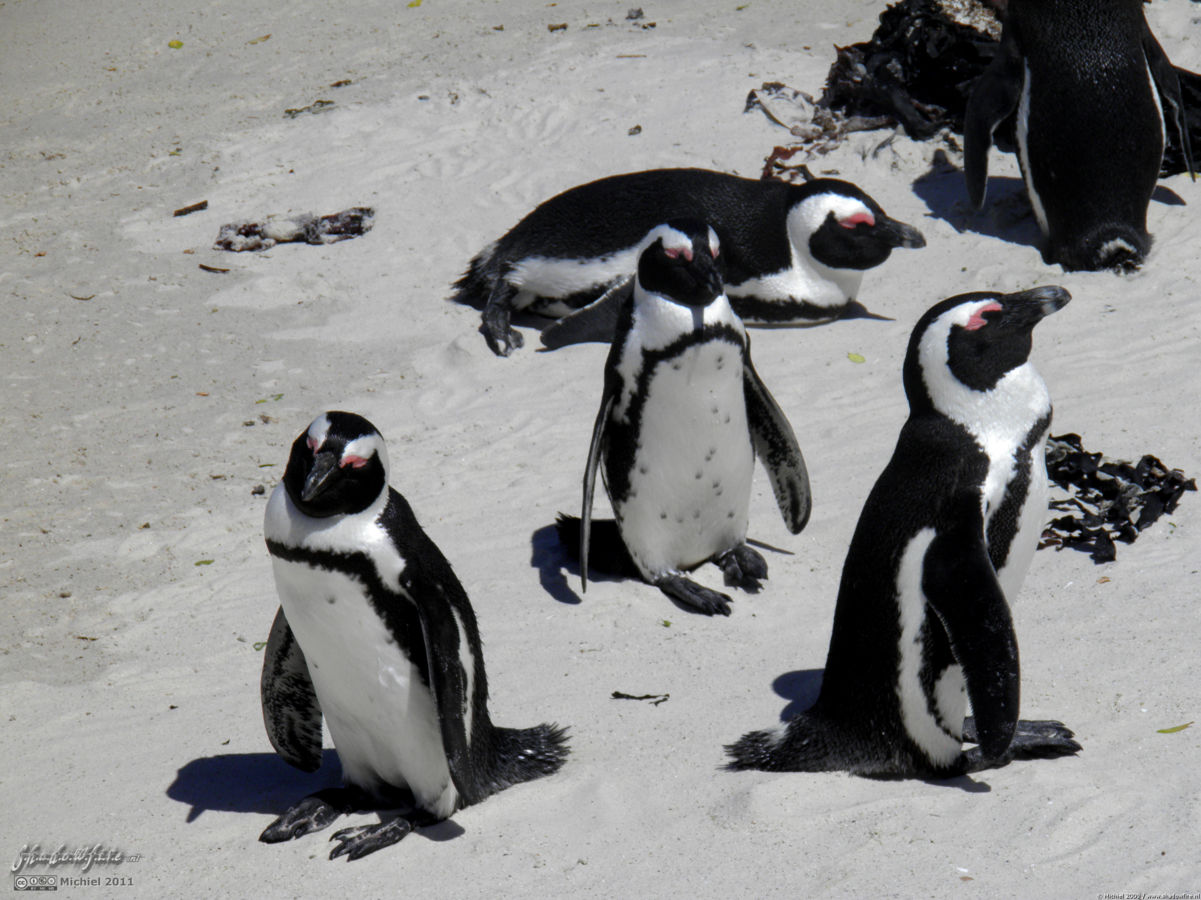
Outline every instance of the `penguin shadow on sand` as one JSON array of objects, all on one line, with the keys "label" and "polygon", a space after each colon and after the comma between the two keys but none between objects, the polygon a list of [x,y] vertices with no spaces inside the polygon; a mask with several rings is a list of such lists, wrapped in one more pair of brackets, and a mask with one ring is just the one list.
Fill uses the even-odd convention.
[{"label": "penguin shadow on sand", "polygon": [[[275,817],[287,809],[299,794],[311,793],[315,788],[333,788],[342,785],[342,768],[336,749],[324,749],[321,767],[316,773],[305,773],[289,765],[274,752],[221,754],[191,760],[178,769],[175,779],[165,791],[169,798],[190,807],[186,819],[189,824],[195,821],[206,811],[242,813]],[[465,829],[450,819],[417,829],[420,834],[435,842],[449,840],[464,834]],[[382,822],[394,817],[390,811],[377,811]]]},{"label": "penguin shadow on sand", "polygon": [[[944,150],[938,149],[928,170],[912,184],[913,193],[927,205],[930,217],[947,222],[959,233],[968,232],[1002,240],[1008,243],[1032,247],[1042,253],[1045,242],[1033,213],[1022,178],[1009,176],[989,176],[983,209],[977,211],[969,199],[963,170],[951,161]],[[1169,188],[1158,184],[1151,200],[1168,205],[1185,205],[1185,201]]]},{"label": "penguin shadow on sand", "polygon": [[531,566],[538,570],[540,584],[547,593],[558,602],[569,605],[578,605],[582,603],[582,597],[570,586],[569,577],[579,578],[579,563],[562,546],[555,524],[550,524],[537,529],[531,536]]},{"label": "penguin shadow on sand", "polygon": [[[579,584],[580,568],[578,556],[562,546],[561,523],[543,526],[531,534],[531,566],[539,571],[539,581],[544,590],[555,600],[565,605],[580,605],[584,598],[571,586],[573,578]],[[610,541],[610,548],[601,547],[593,556],[589,574],[590,582],[616,582],[627,581],[646,587],[634,564],[624,553],[614,552]],[[752,539],[748,543],[776,554],[792,556],[791,551]],[[670,601],[682,612],[700,614],[694,607],[669,597]],[[612,520],[598,520],[603,527],[616,525]],[[745,593],[753,594],[759,591],[743,589]]]}]

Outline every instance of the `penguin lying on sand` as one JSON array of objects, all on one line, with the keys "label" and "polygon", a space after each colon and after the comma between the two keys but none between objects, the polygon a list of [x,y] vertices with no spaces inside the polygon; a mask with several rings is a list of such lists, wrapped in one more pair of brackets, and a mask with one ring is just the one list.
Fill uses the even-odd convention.
[{"label": "penguin lying on sand", "polygon": [[567,754],[564,731],[548,724],[520,730],[493,726],[487,710],[487,685],[476,620],[466,594],[443,555],[421,529],[404,497],[388,486],[388,464],[384,440],[370,422],[352,413],[326,412],[294,441],[283,481],[270,496],[264,529],[281,603],[268,640],[261,682],[264,721],[273,746],[288,763],[307,772],[317,771],[322,761],[322,715],[339,754],[345,786],[320,791],[295,804],[264,831],[259,839],[273,844],[325,828],[342,813],[412,805],[414,813],[377,824],[342,829],[332,836],[340,843],[329,856],[356,859],[403,839],[413,827],[433,823],[508,786],[556,772]]},{"label": "penguin lying on sand", "polygon": [[[728,748],[730,768],[781,771],[847,770],[864,776],[951,777],[1025,758],[1050,758],[1080,751],[1070,731],[1058,722],[1019,720],[1019,654],[1009,608],[1025,575],[1047,516],[1047,483],[1043,452],[1052,413],[1047,388],[1028,359],[1033,326],[1071,299],[1061,287],[1043,287],[1013,294],[973,293],[950,298],[930,308],[914,328],[904,366],[904,383],[911,411],[889,463],[865,503],[844,566],[825,671],[817,703],[784,725],[746,735]],[[969,699],[974,716],[964,719]],[[963,741],[979,745],[964,752]]]},{"label": "penguin lying on sand", "polygon": [[854,303],[864,271],[885,262],[894,247],[924,247],[925,240],[917,229],[888,217],[873,199],[853,184],[833,179],[818,179],[799,185],[772,180],[758,181],[701,169],[660,169],[612,176],[567,190],[540,205],[502,237],[479,253],[457,283],[453,300],[482,309],[482,333],[495,354],[506,356],[524,340],[509,324],[513,311],[528,311],[551,317],[567,316],[588,307],[557,331],[548,346],[611,339],[622,297],[609,297],[594,310],[589,305],[630,279],[636,266],[639,242],[653,226],[678,217],[709,221],[723,244],[726,291],[736,313],[745,320],[765,323],[830,321],[862,308]]},{"label": "penguin lying on sand", "polygon": [[965,173],[970,199],[980,209],[985,197],[989,149],[995,129],[1015,111],[1018,158],[1034,214],[1047,243],[1045,257],[1070,269],[1137,268],[1150,249],[1151,238],[1146,229],[1146,213],[1163,161],[1168,121],[1182,142],[1187,169],[1194,170],[1178,75],[1146,24],[1141,0],[1009,0],[1001,44],[993,61],[975,84],[965,115]]},{"label": "penguin lying on sand", "polygon": [[729,614],[729,596],[691,582],[683,573],[711,559],[723,569],[726,583],[755,591],[767,573],[766,561],[745,542],[755,454],[759,455],[770,473],[778,505],[791,532],[798,533],[807,522],[811,503],[807,471],[791,427],[752,366],[747,335],[722,290],[718,256],[723,250],[713,229],[696,220],[676,220],[652,229],[643,242],[632,294],[623,307],[605,370],[603,399],[595,423],[584,480],[581,521],[561,517],[558,529],[567,543],[579,528],[581,577],[586,588],[592,526],[591,511],[596,471],[603,460],[604,481],[618,519],[596,525],[608,558],[627,556],[640,576],[680,603],[705,614]]}]

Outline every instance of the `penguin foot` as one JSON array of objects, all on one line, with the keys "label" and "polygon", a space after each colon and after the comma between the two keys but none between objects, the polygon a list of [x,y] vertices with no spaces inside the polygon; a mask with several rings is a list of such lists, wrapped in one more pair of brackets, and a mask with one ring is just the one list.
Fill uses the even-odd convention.
[{"label": "penguin foot", "polygon": [[259,837],[260,842],[275,843],[293,839],[326,828],[340,816],[354,811],[355,806],[348,791],[341,788],[331,788],[313,793],[290,808],[266,828]]},{"label": "penguin foot", "polygon": [[662,575],[652,583],[669,597],[705,615],[729,615],[731,598],[724,594],[704,587],[679,574]]},{"label": "penguin foot", "polygon": [[415,822],[399,817],[386,822],[345,828],[333,834],[329,840],[340,842],[330,853],[329,858],[332,860],[345,855],[349,861],[358,859],[383,848],[399,842],[413,830]]},{"label": "penguin foot", "polygon": [[1060,722],[1051,720],[1019,720],[1010,749],[1015,759],[1047,759],[1076,754],[1082,750],[1082,746],[1074,739],[1074,733]]},{"label": "penguin foot", "polygon": [[482,313],[482,323],[480,329],[490,349],[498,356],[507,357],[515,349],[522,348],[524,341],[523,336],[510,326],[510,311],[506,308],[489,304]]},{"label": "penguin foot", "polygon": [[[1006,765],[1011,760],[1040,759],[1049,759],[1077,754],[1083,748],[1074,738],[1074,733],[1060,722],[1052,720],[1019,720],[1016,724],[1014,736],[1004,755],[999,759],[987,761],[980,757],[978,747],[966,752],[974,768]],[[974,717],[969,716],[964,719],[963,741],[977,742],[977,731]]]},{"label": "penguin foot", "polygon": [[767,577],[767,564],[763,556],[744,543],[716,557],[715,563],[723,570],[725,585],[739,587],[749,592],[757,592],[761,587],[760,580]]}]

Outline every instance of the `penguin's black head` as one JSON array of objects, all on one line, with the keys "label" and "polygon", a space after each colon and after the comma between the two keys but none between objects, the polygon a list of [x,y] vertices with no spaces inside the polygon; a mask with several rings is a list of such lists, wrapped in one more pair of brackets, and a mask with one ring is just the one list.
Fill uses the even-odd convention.
[{"label": "penguin's black head", "polygon": [[895,247],[920,248],[925,246],[925,238],[916,228],[887,216],[877,202],[855,185],[837,179],[817,179],[794,187],[787,220],[790,241],[799,252],[805,252],[820,264],[833,269],[861,271],[872,268],[884,262]]},{"label": "penguin's black head", "polygon": [[387,454],[382,436],[368,420],[353,413],[330,411],[317,417],[293,443],[283,482],[292,503],[307,516],[322,517],[360,512],[371,506],[387,488]]},{"label": "penguin's black head", "polygon": [[644,240],[638,263],[637,279],[643,289],[689,307],[702,309],[724,293],[720,257],[720,245],[716,233],[708,224],[697,220],[676,219],[652,229]]},{"label": "penguin's black head", "polygon": [[905,389],[912,408],[917,409],[929,404],[941,410],[966,387],[975,392],[989,392],[1006,374],[1027,362],[1031,349],[1033,328],[1037,323],[1069,302],[1070,294],[1059,286],[1044,286],[1008,294],[977,292],[954,296],[935,305],[922,316],[911,335],[904,370]]}]

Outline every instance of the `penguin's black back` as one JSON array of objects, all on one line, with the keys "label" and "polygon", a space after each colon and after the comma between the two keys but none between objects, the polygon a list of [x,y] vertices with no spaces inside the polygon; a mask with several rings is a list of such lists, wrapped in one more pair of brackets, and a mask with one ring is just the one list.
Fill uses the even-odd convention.
[{"label": "penguin's black back", "polygon": [[531,254],[563,258],[594,258],[634,246],[656,225],[672,219],[688,218],[711,222],[721,241],[727,280],[737,283],[749,277],[782,270],[791,264],[791,251],[785,224],[790,205],[813,190],[807,185],[790,185],[776,180],[762,181],[704,169],[661,169],[611,176],[573,188],[541,204],[498,241],[497,258],[513,262]]},{"label": "penguin's black back", "polygon": [[1096,268],[1095,250],[1110,239],[1121,238],[1136,244],[1142,254],[1150,247],[1145,225],[1147,207],[1157,180],[1163,154],[1163,128],[1142,42],[1150,37],[1140,0],[1010,0],[1006,27],[1014,30],[1031,80],[1028,140],[1032,168],[1039,174],[1035,185],[1046,213],[1051,240],[1050,256],[1070,268]]},{"label": "penguin's black back", "polygon": [[[545,724],[522,730],[493,726],[487,706],[488,691],[479,626],[465,591],[445,556],[420,526],[409,504],[399,492],[389,487],[389,500],[379,521],[406,564],[400,576],[401,587],[413,597],[435,590],[439,596],[429,602],[446,602],[455,609],[474,659],[472,725],[470,736],[471,784],[462,785],[462,805],[473,804],[511,785],[552,773],[560,768],[567,754],[565,730]],[[428,658],[416,609],[410,604],[399,600],[392,591],[372,591],[372,603],[394,635],[404,642],[402,646],[428,686]],[[439,665],[455,664],[453,660],[434,660]]]},{"label": "penguin's black back", "polygon": [[[821,693],[810,713],[832,721],[849,720],[859,724],[891,720],[890,733],[903,733],[895,691],[900,655],[901,630],[896,581],[903,554],[912,539],[926,527],[943,534],[965,522],[979,521],[979,487],[988,472],[988,459],[966,431],[937,412],[911,416],[901,431],[892,459],[878,479],[863,508],[844,565]],[[925,636],[944,648],[949,663],[949,645],[944,632]],[[928,617],[929,626],[937,625],[937,617]]]}]

